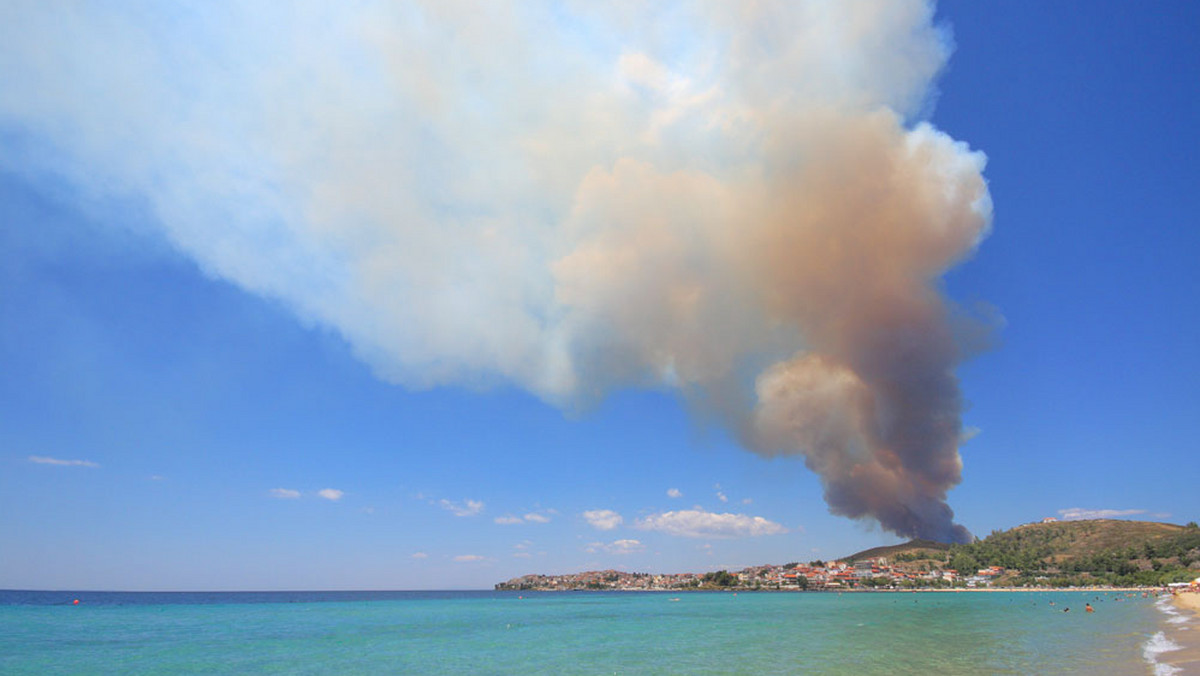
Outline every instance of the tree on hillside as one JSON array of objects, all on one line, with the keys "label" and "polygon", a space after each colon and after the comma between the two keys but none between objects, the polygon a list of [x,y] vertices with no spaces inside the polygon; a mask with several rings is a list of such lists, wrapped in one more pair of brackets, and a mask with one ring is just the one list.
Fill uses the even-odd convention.
[{"label": "tree on hillside", "polygon": [[975,573],[980,567],[979,561],[971,555],[965,552],[956,552],[950,557],[949,564],[949,568],[956,570],[961,575],[970,575]]},{"label": "tree on hillside", "polygon": [[727,587],[732,586],[737,583],[737,578],[724,569],[719,571],[707,573],[702,576],[701,581],[704,584],[721,587]]}]

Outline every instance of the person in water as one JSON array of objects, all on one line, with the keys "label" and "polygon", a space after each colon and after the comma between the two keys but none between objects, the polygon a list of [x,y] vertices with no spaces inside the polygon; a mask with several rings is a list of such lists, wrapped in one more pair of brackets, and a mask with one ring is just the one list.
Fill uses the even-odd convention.
[{"label": "person in water", "polygon": [[1085,611],[1088,613],[1092,613],[1094,612],[1094,608],[1089,604],[1091,603],[1086,603],[1085,606]]}]

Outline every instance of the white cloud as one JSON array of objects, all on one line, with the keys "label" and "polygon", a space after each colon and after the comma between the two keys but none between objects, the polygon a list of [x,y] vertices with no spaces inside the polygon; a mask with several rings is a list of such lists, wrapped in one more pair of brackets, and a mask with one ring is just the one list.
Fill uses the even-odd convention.
[{"label": "white cloud", "polygon": [[753,502],[752,498],[745,498],[740,502],[745,505],[749,505]]},{"label": "white cloud", "polygon": [[584,550],[589,553],[604,553],[616,555],[624,555],[634,553],[644,549],[644,545],[639,541],[635,539],[620,539],[610,543],[596,542],[589,543]]},{"label": "white cloud", "polygon": [[441,499],[438,503],[438,505],[457,516],[464,517],[479,515],[484,509],[484,502],[467,499],[463,503],[459,503],[445,499]]},{"label": "white cloud", "polygon": [[728,498],[723,492],[719,491],[716,491],[716,496],[720,501],[724,503],[728,502]]},{"label": "white cloud", "polygon": [[61,459],[50,457],[32,455],[28,457],[28,461],[33,463],[60,466],[73,466],[93,468],[99,468],[99,464],[88,460],[72,459]]},{"label": "white cloud", "polygon": [[1059,510],[1060,516],[1065,520],[1075,520],[1108,519],[1129,516],[1146,514],[1148,510],[1140,509],[1117,510],[1115,509],[1096,509],[1070,508],[1068,509]]},{"label": "white cloud", "polygon": [[416,552],[411,555],[411,558],[416,559],[424,559],[428,558],[428,554],[424,552]]},{"label": "white cloud", "polygon": [[583,512],[582,515],[587,522],[595,528],[601,530],[612,530],[623,523],[623,517],[615,511],[604,509],[606,510],[591,510]]},{"label": "white cloud", "polygon": [[152,481],[161,481],[165,480],[165,477],[161,475],[152,475],[147,478]]},{"label": "white cloud", "polygon": [[458,562],[475,562],[482,561],[486,560],[486,557],[479,555],[471,554],[466,555],[460,555],[453,557],[453,561]]},{"label": "white cloud", "polygon": [[268,492],[272,497],[282,499],[298,499],[301,495],[300,491],[292,489],[280,488],[273,488]]},{"label": "white cloud", "polygon": [[552,518],[540,513],[532,512],[526,514],[522,517],[515,516],[510,514],[503,515],[495,518],[494,522],[501,525],[517,525],[525,523],[536,523],[541,524],[548,523]]},{"label": "white cloud", "polygon": [[317,494],[321,498],[332,501],[338,501],[344,496],[344,492],[338,489],[326,488],[318,491]]},{"label": "white cloud", "polygon": [[729,538],[782,534],[788,531],[783,525],[770,521],[762,517],[728,513],[713,513],[700,510],[681,510],[652,515],[636,521],[636,527],[643,530],[656,531],[678,536],[688,537]]},{"label": "white cloud", "polygon": [[668,488],[667,493],[668,497],[673,498],[680,498],[684,495],[679,489],[675,488]]}]

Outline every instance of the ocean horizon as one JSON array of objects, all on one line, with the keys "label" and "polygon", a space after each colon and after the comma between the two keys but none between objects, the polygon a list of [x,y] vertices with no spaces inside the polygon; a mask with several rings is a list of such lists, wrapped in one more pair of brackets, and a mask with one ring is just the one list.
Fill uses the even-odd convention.
[{"label": "ocean horizon", "polygon": [[0,672],[7,674],[284,673],[550,674],[795,673],[928,673],[983,674],[1008,673],[1173,674],[1169,660],[1175,637],[1195,621],[1153,598],[1125,592],[1071,591],[969,593],[571,592],[502,592],[485,590],[359,591],[128,592],[0,590]]}]

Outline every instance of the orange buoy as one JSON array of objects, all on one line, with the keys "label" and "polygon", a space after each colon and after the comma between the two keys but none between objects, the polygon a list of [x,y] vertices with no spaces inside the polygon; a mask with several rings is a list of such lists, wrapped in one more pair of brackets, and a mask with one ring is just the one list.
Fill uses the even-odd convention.
[{"label": "orange buoy", "polygon": [[79,599],[74,599],[73,604],[74,605],[79,605],[80,602]]}]

